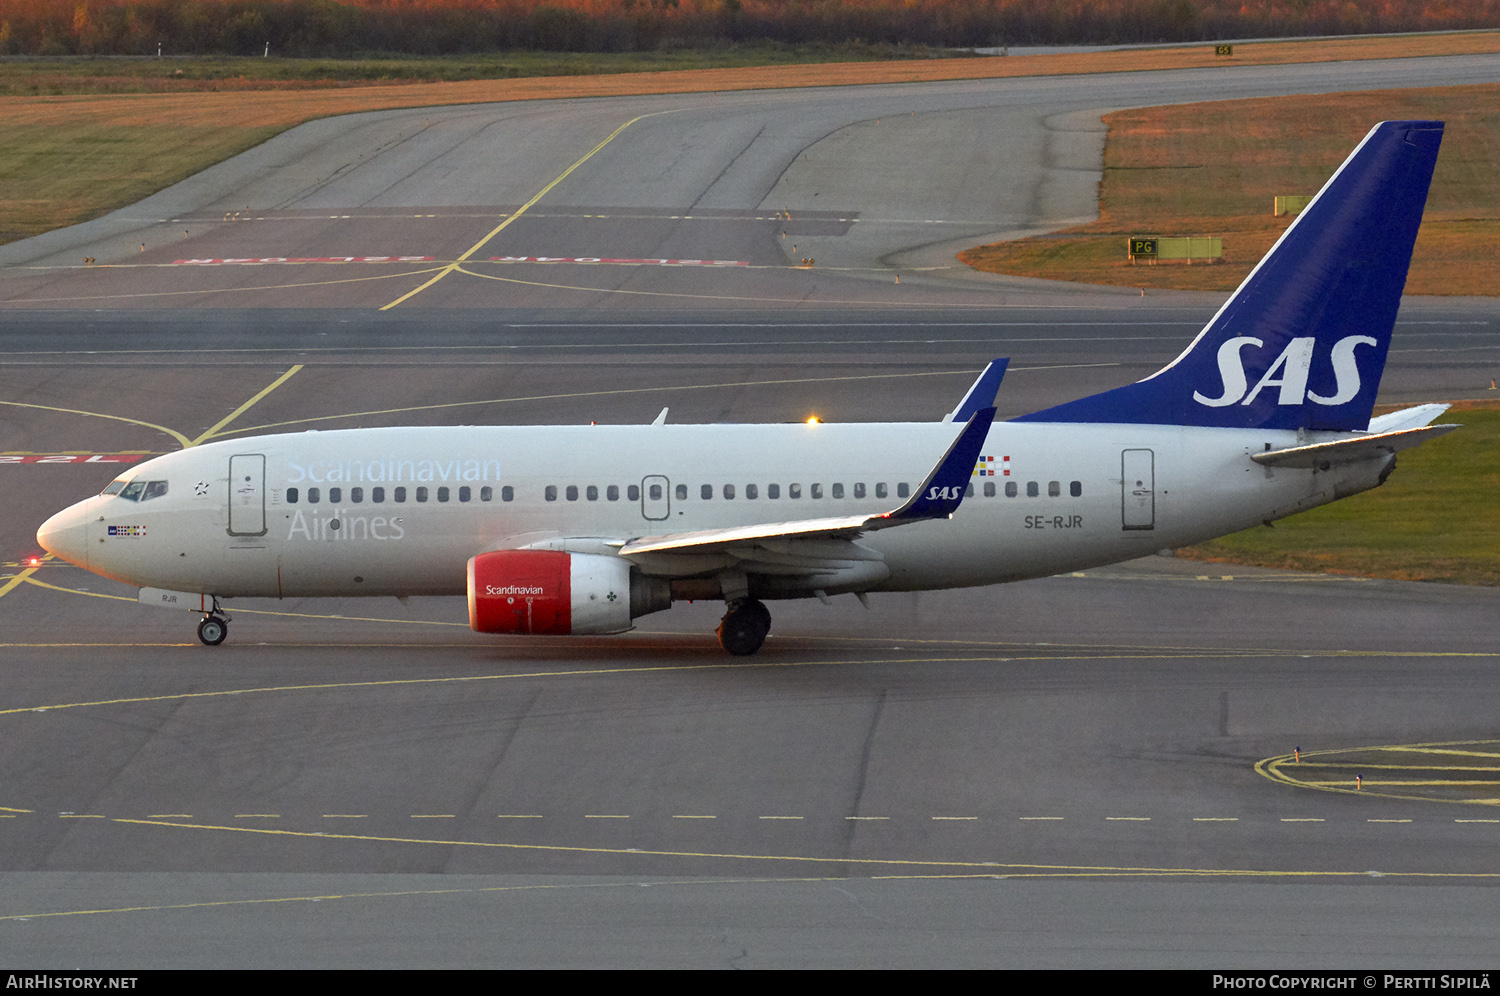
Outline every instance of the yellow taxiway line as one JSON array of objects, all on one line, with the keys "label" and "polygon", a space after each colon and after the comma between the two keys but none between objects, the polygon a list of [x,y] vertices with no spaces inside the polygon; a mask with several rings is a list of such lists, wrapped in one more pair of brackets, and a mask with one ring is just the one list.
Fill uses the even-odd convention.
[{"label": "yellow taxiway line", "polygon": [[660,111],[635,117],[620,125],[604,139],[545,186],[517,210],[508,216],[469,249],[418,287],[383,306],[379,310],[388,310],[406,301],[432,286],[454,271],[513,222],[522,216],[543,197],[632,125],[642,119],[672,112]]}]

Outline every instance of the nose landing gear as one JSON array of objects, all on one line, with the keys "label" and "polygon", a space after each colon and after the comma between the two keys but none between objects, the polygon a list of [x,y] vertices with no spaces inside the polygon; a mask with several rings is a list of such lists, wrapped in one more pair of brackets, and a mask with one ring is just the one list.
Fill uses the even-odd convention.
[{"label": "nose landing gear", "polygon": [[765,605],[758,600],[746,598],[730,604],[716,633],[724,650],[735,656],[749,656],[759,650],[770,630],[771,616]]},{"label": "nose landing gear", "polygon": [[227,636],[227,628],[230,618],[222,612],[216,596],[213,600],[213,606],[197,628],[197,634],[201,642],[208,646],[217,646],[224,642]]}]

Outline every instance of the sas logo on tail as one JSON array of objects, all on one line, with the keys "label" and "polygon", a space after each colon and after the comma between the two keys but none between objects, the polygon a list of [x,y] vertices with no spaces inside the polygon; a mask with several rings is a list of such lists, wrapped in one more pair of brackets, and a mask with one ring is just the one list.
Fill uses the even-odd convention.
[{"label": "sas logo on tail", "polygon": [[1338,340],[1329,351],[1335,377],[1335,391],[1330,397],[1306,390],[1316,342],[1315,337],[1300,337],[1291,339],[1281,354],[1253,387],[1249,387],[1241,350],[1249,344],[1262,349],[1265,342],[1255,337],[1241,336],[1228,339],[1218,348],[1217,361],[1224,392],[1218,397],[1209,397],[1195,391],[1192,398],[1200,404],[1211,407],[1222,407],[1235,404],[1251,405],[1264,389],[1277,388],[1277,405],[1301,405],[1308,401],[1327,406],[1343,405],[1354,399],[1360,390],[1361,380],[1354,354],[1359,345],[1376,346],[1378,341],[1370,336],[1356,335]]}]

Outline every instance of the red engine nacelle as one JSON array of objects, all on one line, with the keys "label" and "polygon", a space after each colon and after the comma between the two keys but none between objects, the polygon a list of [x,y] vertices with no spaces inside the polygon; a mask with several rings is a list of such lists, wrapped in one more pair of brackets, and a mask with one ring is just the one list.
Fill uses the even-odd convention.
[{"label": "red engine nacelle", "polygon": [[537,550],[509,550],[480,554],[468,562],[468,602],[471,629],[487,633],[574,635],[621,633],[630,629],[632,617],[671,605],[666,580],[631,578],[631,564],[616,557]]}]

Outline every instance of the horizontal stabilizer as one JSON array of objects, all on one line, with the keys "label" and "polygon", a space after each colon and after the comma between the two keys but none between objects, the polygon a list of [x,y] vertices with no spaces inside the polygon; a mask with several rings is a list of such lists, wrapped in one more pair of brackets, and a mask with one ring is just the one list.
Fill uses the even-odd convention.
[{"label": "horizontal stabilizer", "polygon": [[1434,403],[1416,406],[1391,412],[1372,418],[1368,426],[1368,431],[1372,433],[1381,433],[1428,425],[1452,407],[1448,404]]},{"label": "horizontal stabilizer", "polygon": [[1262,465],[1272,467],[1309,468],[1355,462],[1390,455],[1461,427],[1457,424],[1441,424],[1386,432],[1251,454],[1251,460]]}]

